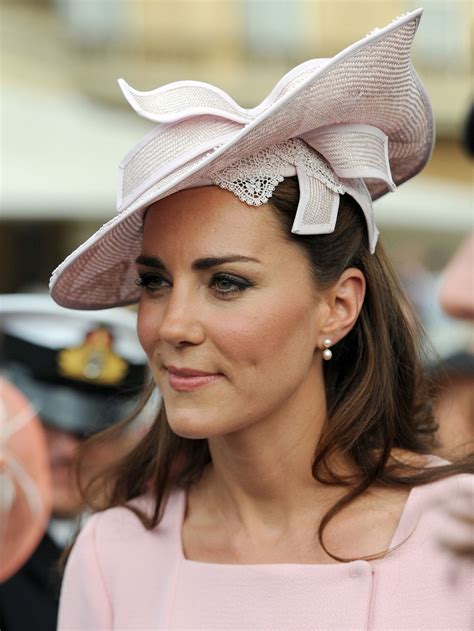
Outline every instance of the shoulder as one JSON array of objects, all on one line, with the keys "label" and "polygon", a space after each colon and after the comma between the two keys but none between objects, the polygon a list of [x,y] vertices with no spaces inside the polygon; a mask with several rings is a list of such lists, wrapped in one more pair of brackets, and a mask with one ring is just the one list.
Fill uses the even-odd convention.
[{"label": "shoulder", "polygon": [[[453,509],[457,503],[463,503],[468,495],[471,501],[474,499],[474,475],[471,473],[448,473],[443,477],[414,487],[412,494],[413,503],[418,505],[421,510],[424,511],[441,508],[444,503],[448,501]],[[410,463],[426,471],[436,468],[452,464],[451,462],[436,455],[418,456],[416,454]]]},{"label": "shoulder", "polygon": [[127,538],[135,535],[145,528],[138,516],[129,506],[135,506],[147,513],[151,512],[153,508],[153,499],[144,496],[138,500],[135,500],[128,505],[115,507],[94,513],[86,521],[79,534],[74,547],[81,545],[92,544],[96,545],[100,540],[109,541],[115,539],[120,539]]},{"label": "shoulder", "polygon": [[[131,591],[136,588],[135,580],[139,577],[139,584],[148,586],[143,591],[143,598],[150,594],[150,590],[164,590],[166,577],[171,574],[180,558],[181,542],[180,515],[183,508],[184,491],[175,490],[169,496],[162,519],[156,527],[148,530],[129,506],[151,513],[155,510],[153,497],[145,496],[135,499],[126,506],[112,508],[92,515],[81,531],[72,549],[66,568],[62,593],[63,611],[76,610],[79,602],[84,602],[102,615],[109,605],[115,611],[120,602],[127,603]],[[105,624],[96,628],[110,628]]]},{"label": "shoulder", "polygon": [[73,549],[93,548],[97,561],[106,564],[113,558],[117,556],[122,560],[136,554],[146,553],[147,549],[152,546],[156,549],[169,546],[178,541],[179,535],[179,519],[182,509],[183,491],[176,489],[171,492],[166,502],[162,519],[155,528],[147,529],[135,511],[138,511],[150,518],[155,510],[155,499],[149,494],[138,497],[123,506],[115,507],[93,514],[87,521],[80,533]]},{"label": "shoulder", "polygon": [[[402,511],[394,539],[392,543],[399,544],[408,539],[419,543],[431,538],[434,542],[439,540],[438,532],[451,512],[464,513],[468,506],[472,506],[474,501],[474,476],[469,473],[454,474],[446,472],[445,477],[435,478],[440,475],[433,470],[433,480],[423,483],[419,483],[412,487]],[[452,464],[434,455],[423,456],[400,451],[393,458],[396,468],[398,463],[404,466],[397,472],[402,475],[425,475],[430,469]]]},{"label": "shoulder", "polygon": [[[469,578],[472,574],[472,562],[467,559],[465,564],[447,540],[448,535],[458,541],[465,541],[472,546],[472,535],[459,520],[458,516],[462,509],[472,515],[474,492],[474,476],[467,474],[459,474],[414,487],[409,496],[388,555],[378,562],[377,596],[374,617],[374,628],[393,628],[385,622],[390,611],[391,625],[397,619],[397,628],[469,629],[469,619],[472,614],[472,586]],[[449,463],[433,462],[432,466]]]},{"label": "shoulder", "polygon": [[169,495],[162,519],[156,527],[148,530],[130,508],[131,506],[151,515],[155,507],[153,497],[145,496],[135,499],[126,506],[113,508],[97,513],[90,517],[75,543],[68,561],[62,587],[58,630],[80,629],[149,628],[151,616],[165,608],[172,594],[174,583],[170,578],[177,575],[180,556],[181,515],[184,508],[184,491],[176,490]]},{"label": "shoulder", "polygon": [[144,495],[129,502],[126,505],[114,507],[95,513],[89,518],[82,532],[86,534],[92,535],[96,538],[114,538],[121,539],[135,536],[146,529],[135,510],[138,511],[149,517],[153,514],[155,505],[152,497],[148,495]]},{"label": "shoulder", "polygon": [[[409,538],[414,545],[427,545],[430,541],[430,547],[434,558],[443,552],[442,543],[450,537],[449,532],[453,532],[453,536],[459,536],[458,528],[463,528],[463,522],[472,520],[474,500],[474,474],[463,473],[448,476],[442,479],[414,487],[411,492],[399,523],[397,543]],[[464,535],[460,532],[460,536],[467,540],[473,535],[466,531]]]},{"label": "shoulder", "polygon": [[438,513],[442,516],[445,511],[459,512],[458,510],[468,504],[472,507],[474,504],[474,475],[470,473],[462,473],[448,476],[442,479],[417,487],[416,488],[416,501],[423,512]]}]

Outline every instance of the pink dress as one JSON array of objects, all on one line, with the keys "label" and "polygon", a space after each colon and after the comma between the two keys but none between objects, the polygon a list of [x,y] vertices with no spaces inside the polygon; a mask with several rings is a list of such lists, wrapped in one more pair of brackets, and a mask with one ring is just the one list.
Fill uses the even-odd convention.
[{"label": "pink dress", "polygon": [[[336,630],[461,630],[474,628],[473,596],[474,580],[472,565],[462,565],[439,547],[433,534],[443,526],[442,513],[425,509],[447,481],[442,481],[411,490],[391,545],[404,542],[395,552],[380,560],[321,565],[289,564],[236,565],[199,562],[185,559],[181,543],[181,530],[187,501],[183,490],[175,490],[170,496],[163,520],[156,529],[148,532],[127,508],[114,508],[92,516],[78,538],[67,565],[61,596],[58,631],[151,630],[267,630],[271,631]],[[144,508],[152,504],[148,497],[136,499]],[[472,476],[457,476],[460,483],[472,482]]]}]

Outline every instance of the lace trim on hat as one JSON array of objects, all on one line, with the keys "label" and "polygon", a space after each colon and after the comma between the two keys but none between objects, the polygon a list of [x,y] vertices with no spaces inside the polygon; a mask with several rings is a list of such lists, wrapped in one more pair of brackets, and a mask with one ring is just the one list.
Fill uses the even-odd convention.
[{"label": "lace trim on hat", "polygon": [[282,143],[272,145],[258,153],[244,158],[231,166],[210,175],[211,179],[216,185],[235,194],[241,201],[253,206],[258,206],[268,202],[277,186],[288,173],[288,167],[302,171],[309,177],[314,178],[336,193],[343,194],[346,190],[341,181],[323,157],[310,148],[301,139],[291,139]]}]

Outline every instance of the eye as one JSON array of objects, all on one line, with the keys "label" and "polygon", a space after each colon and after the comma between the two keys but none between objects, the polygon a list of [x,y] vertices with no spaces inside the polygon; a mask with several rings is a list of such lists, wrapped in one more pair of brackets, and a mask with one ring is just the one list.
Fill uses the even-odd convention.
[{"label": "eye", "polygon": [[136,278],[135,283],[139,286],[144,288],[147,292],[152,293],[164,288],[170,287],[171,286],[170,282],[160,275],[156,273],[146,272],[148,273],[139,273],[138,277]]},{"label": "eye", "polygon": [[211,285],[217,295],[221,297],[227,298],[241,293],[253,285],[252,283],[240,277],[228,274],[221,273],[215,274],[211,280]]}]

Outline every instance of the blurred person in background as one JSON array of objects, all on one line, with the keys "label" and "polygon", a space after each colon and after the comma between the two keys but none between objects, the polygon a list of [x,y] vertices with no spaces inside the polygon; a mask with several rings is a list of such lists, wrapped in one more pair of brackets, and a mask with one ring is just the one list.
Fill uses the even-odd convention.
[{"label": "blurred person in background", "polygon": [[432,536],[442,517],[424,513],[423,505],[449,482],[457,488],[468,478],[466,462],[450,464],[432,455],[436,427],[420,360],[420,330],[377,236],[372,200],[417,174],[429,160],[435,136],[430,102],[410,62],[410,46],[422,15],[419,9],[366,36],[331,59],[311,60],[289,71],[260,106],[246,111],[213,85],[177,82],[144,94],[121,82],[122,90],[135,111],[159,124],[128,154],[121,166],[119,214],[71,255],[53,274],[50,293],[60,304],[77,309],[95,309],[139,302],[138,332],[164,404],[149,431],[132,452],[102,473],[111,486],[75,543],[65,569],[58,629],[315,629],[470,628],[473,613],[469,583],[451,587],[447,576],[450,560]]},{"label": "blurred person in background", "polygon": [[440,300],[442,308],[452,317],[473,322],[474,320],[474,232],[472,232],[463,242],[449,263],[445,271],[442,285],[440,293]]},{"label": "blurred person in background", "polygon": [[[474,332],[471,327],[466,347],[447,354],[434,369],[440,383],[440,395],[437,402],[436,415],[439,425],[438,435],[441,447],[441,454],[448,458],[473,452],[474,442]],[[439,295],[441,306],[446,313],[454,318],[474,324],[474,230],[464,240],[448,264],[443,275]],[[471,159],[474,155],[474,105],[471,105],[466,118],[463,137],[463,145]]]},{"label": "blurred person in background", "polygon": [[[463,359],[462,371],[458,369],[458,373],[453,393],[448,380],[445,394],[439,398],[437,411],[440,424],[439,433],[442,447],[456,456],[467,454],[474,460],[474,439],[473,350],[462,355]],[[474,230],[466,239],[455,254],[446,269],[440,294],[440,302],[445,311],[454,317],[474,323],[474,288],[473,284],[474,264]],[[441,504],[445,511],[444,527],[439,537],[448,549],[463,559],[469,559],[474,563],[474,483],[464,485],[463,502],[454,506],[457,491],[447,495]],[[472,149],[470,154],[474,154],[474,109],[471,109],[470,120],[467,129],[471,136],[465,144]],[[447,413],[447,419],[442,418],[443,408]],[[459,373],[463,374],[463,380],[459,382]],[[456,385],[462,389],[460,394]]]},{"label": "blurred person in background", "polygon": [[474,445],[474,353],[469,349],[452,353],[439,361],[430,369],[437,389],[437,396],[435,402],[435,416],[439,426],[437,434],[439,445],[437,452],[440,456],[449,460],[472,453]]},{"label": "blurred person in background", "polygon": [[[474,469],[474,453],[473,449],[474,435],[474,356],[472,344],[460,351],[449,355],[433,367],[432,372],[441,389],[436,401],[435,416],[438,423],[437,440],[440,448],[439,453],[447,458],[463,458],[469,460]],[[472,577],[474,557],[474,482],[471,475],[460,487],[450,481],[442,493],[435,494],[428,502],[425,509],[441,515],[440,526],[436,535],[439,542],[453,557],[455,561],[453,576],[458,577],[467,566],[467,580],[472,586]],[[472,231],[457,250],[444,271],[439,294],[440,304],[447,314],[457,319],[474,323],[474,231]],[[474,156],[474,104],[467,115],[463,143],[470,156]]]},{"label": "blurred person in background", "polygon": [[[440,425],[439,434],[442,447],[458,456],[460,448],[473,459],[474,427],[474,395],[473,380],[474,348],[467,348],[461,355],[462,359],[461,365],[457,362],[454,384],[449,383],[450,370],[448,365],[446,391],[438,400],[437,414]],[[443,309],[453,317],[474,324],[474,229],[457,250],[445,270],[440,292],[440,302]],[[474,484],[465,486],[462,505],[454,508],[452,494],[444,502],[445,515],[444,528],[440,536],[446,547],[463,559],[469,559],[474,563]],[[470,156],[474,157],[474,103],[470,108],[466,121],[464,137],[464,145]],[[448,414],[447,419],[443,417],[443,408]]]},{"label": "blurred person in background", "polygon": [[[446,457],[458,458],[466,455],[474,462],[474,357],[472,347],[444,359],[436,369],[439,375],[441,391],[435,412],[439,425],[438,436],[441,446],[441,453]],[[457,488],[447,489],[445,493],[433,498],[433,508],[443,514],[443,527],[439,530],[438,537],[441,543],[461,562],[469,561],[474,563],[474,484],[472,480],[464,484],[462,489]],[[440,293],[441,306],[452,317],[474,323],[474,230],[463,242],[449,263],[445,271]],[[468,136],[466,145],[474,154],[474,109],[471,109],[469,122],[467,126]],[[472,582],[472,564],[468,578]]]},{"label": "blurred person in background", "polygon": [[[0,586],[0,628],[4,631],[24,631],[28,629],[51,631],[56,629],[60,579],[58,563],[61,554],[79,525],[87,517],[77,481],[75,467],[78,451],[85,439],[126,417],[136,399],[137,392],[142,388],[145,374],[144,356],[136,337],[134,313],[123,308],[103,312],[81,313],[63,309],[54,303],[48,295],[18,294],[0,296],[0,322],[2,334],[1,372],[29,399],[43,426],[51,476],[52,514],[45,533],[35,550],[16,573]],[[110,443],[97,445],[87,460],[90,471],[130,448],[134,438],[131,431]]]}]

